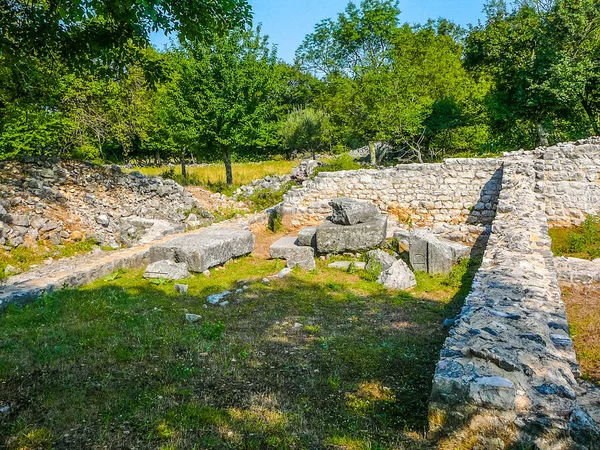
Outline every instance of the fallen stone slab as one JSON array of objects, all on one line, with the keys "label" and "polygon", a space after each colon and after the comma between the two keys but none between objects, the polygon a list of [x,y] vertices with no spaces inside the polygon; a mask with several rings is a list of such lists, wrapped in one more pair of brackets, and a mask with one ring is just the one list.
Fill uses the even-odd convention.
[{"label": "fallen stone slab", "polygon": [[364,270],[366,268],[366,264],[365,262],[343,261],[337,261],[339,262],[335,262],[328,265],[329,268],[345,270],[348,270],[353,263],[355,267],[360,270]]},{"label": "fallen stone slab", "polygon": [[379,249],[367,252],[368,261],[366,266],[366,270],[370,271],[376,269],[382,272],[388,269],[396,262],[396,258],[389,254]]},{"label": "fallen stone slab", "polygon": [[416,286],[417,282],[414,274],[403,260],[396,260],[392,265],[381,273],[378,279],[378,283],[383,284],[386,288],[394,290],[406,290]]},{"label": "fallen stone slab", "polygon": [[169,260],[164,260],[155,262],[149,265],[144,273],[143,277],[149,279],[155,279],[178,280],[187,278],[191,276],[186,263],[179,263]]},{"label": "fallen stone slab", "polygon": [[314,249],[310,247],[296,245],[296,237],[284,237],[271,245],[270,250],[271,258],[286,260],[288,268],[293,268],[297,266],[306,270],[313,270],[316,266],[314,258]]},{"label": "fallen stone slab", "polygon": [[167,259],[186,263],[189,271],[200,273],[210,268],[224,263],[233,258],[251,253],[254,249],[255,237],[250,231],[224,228],[205,229],[202,233],[186,235],[151,247],[149,253],[150,261],[157,261]]},{"label": "fallen stone slab", "polygon": [[342,253],[348,251],[354,252],[373,249],[382,245],[386,239],[387,223],[388,220],[386,215],[379,214],[375,219],[369,222],[361,223],[354,225],[339,225],[327,220],[322,223],[317,229],[316,239],[317,243],[317,251],[320,253]]},{"label": "fallen stone slab", "polygon": [[380,214],[379,210],[376,205],[369,201],[365,200],[359,200],[344,197],[331,200],[328,204],[332,207],[333,211],[331,218],[332,223],[342,225],[354,225],[371,221],[377,218]]},{"label": "fallen stone slab", "polygon": [[229,291],[226,291],[216,294],[209,295],[207,298],[207,302],[210,304],[215,305],[219,303],[227,296],[231,294],[231,292]]},{"label": "fallen stone slab", "polygon": [[468,256],[470,252],[470,248],[461,244],[439,238],[425,230],[413,230],[410,235],[409,244],[409,257],[412,268],[416,271],[426,272],[432,274],[449,274],[452,270],[454,263]]},{"label": "fallen stone slab", "polygon": [[300,246],[316,247],[316,235],[317,227],[306,227],[301,229],[298,235],[297,239],[296,244]]}]

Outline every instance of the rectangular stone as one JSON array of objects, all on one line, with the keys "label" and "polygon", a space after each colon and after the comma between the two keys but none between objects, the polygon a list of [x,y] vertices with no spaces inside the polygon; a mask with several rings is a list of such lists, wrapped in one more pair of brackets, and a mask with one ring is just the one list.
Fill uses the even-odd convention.
[{"label": "rectangular stone", "polygon": [[352,225],[337,225],[328,220],[322,223],[317,229],[316,239],[317,243],[317,251],[320,253],[341,253],[347,251],[360,251],[372,249],[380,246],[385,242],[387,231],[387,215],[381,215],[373,221]]},{"label": "rectangular stone", "polygon": [[210,268],[224,263],[233,258],[251,253],[254,248],[255,238],[251,231],[221,228],[213,228],[198,234],[191,234],[174,239],[168,242],[151,247],[149,251],[149,256],[152,262],[163,260],[170,260],[187,263],[189,271],[201,273]]},{"label": "rectangular stone", "polygon": [[316,247],[316,235],[317,227],[306,227],[301,229],[298,235],[297,239],[296,244],[300,246]]}]

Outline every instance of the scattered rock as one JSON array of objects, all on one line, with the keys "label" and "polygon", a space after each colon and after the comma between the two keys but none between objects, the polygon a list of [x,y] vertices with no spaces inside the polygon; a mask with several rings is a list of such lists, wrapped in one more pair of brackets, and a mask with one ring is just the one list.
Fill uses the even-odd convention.
[{"label": "scattered rock", "polygon": [[103,214],[102,215],[98,215],[95,219],[98,224],[103,226],[105,227],[109,226],[110,222],[110,221],[107,215]]},{"label": "scattered rock", "polygon": [[379,249],[367,252],[368,261],[366,266],[366,270],[370,271],[376,268],[383,272],[391,267],[395,262],[396,258],[385,252]]},{"label": "scattered rock", "polygon": [[287,267],[286,267],[279,272],[277,276],[280,278],[283,278],[289,275],[292,271],[292,269]]},{"label": "scattered rock", "polygon": [[188,292],[189,286],[186,284],[175,284],[174,287],[175,291],[181,294],[187,294]]},{"label": "scattered rock", "polygon": [[351,267],[350,266],[354,265],[355,268],[360,270],[364,270],[366,266],[366,263],[362,262],[348,261],[339,261],[329,264],[328,267],[331,268],[336,269],[347,270]]},{"label": "scattered rock", "polygon": [[9,264],[5,267],[4,272],[4,274],[8,276],[19,274],[21,271],[13,266]]},{"label": "scattered rock", "polygon": [[148,279],[159,279],[161,278],[169,280],[178,280],[187,278],[191,276],[186,263],[177,263],[171,260],[163,260],[152,263],[148,266],[143,276]]},{"label": "scattered rock", "polygon": [[416,279],[414,274],[403,260],[396,260],[390,267],[381,273],[378,279],[378,283],[383,284],[386,288],[396,290],[406,290],[416,286]]},{"label": "scattered rock", "polygon": [[212,276],[211,275],[211,274],[210,270],[206,270],[201,273],[205,276],[208,277]]},{"label": "scattered rock", "polygon": [[213,294],[208,296],[206,300],[209,304],[215,305],[221,302],[222,302],[223,298],[224,298],[232,293],[229,291],[225,291],[218,294]]},{"label": "scattered rock", "polygon": [[333,210],[331,218],[331,222],[338,225],[355,225],[361,223],[369,222],[377,219],[380,214],[379,210],[371,201],[351,199],[343,197],[332,200],[329,203]]},{"label": "scattered rock", "polygon": [[224,301],[220,303],[221,308],[222,307],[225,307],[229,305],[229,301]]},{"label": "scattered rock", "polygon": [[7,406],[0,407],[0,413],[8,413],[10,409],[10,408],[7,404]]},{"label": "scattered rock", "polygon": [[194,323],[200,320],[201,318],[201,316],[196,314],[192,314],[186,313],[185,316],[185,320],[189,322],[190,323]]},{"label": "scattered rock", "polygon": [[469,254],[470,250],[467,246],[438,238],[430,232],[423,230],[415,230],[410,233],[409,252],[409,256],[411,265],[415,271],[426,272],[432,274],[449,274],[452,270],[454,264]]}]

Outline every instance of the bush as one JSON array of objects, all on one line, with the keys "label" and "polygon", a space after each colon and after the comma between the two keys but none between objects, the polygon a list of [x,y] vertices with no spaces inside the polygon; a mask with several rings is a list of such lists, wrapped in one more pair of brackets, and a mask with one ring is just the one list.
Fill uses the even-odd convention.
[{"label": "bush", "polygon": [[255,190],[253,194],[247,197],[247,201],[251,201],[257,211],[262,211],[268,208],[276,205],[282,202],[284,194],[288,192],[294,185],[293,181],[283,185],[280,189],[276,191],[269,189],[259,189]]},{"label": "bush", "polygon": [[317,168],[314,173],[315,175],[321,172],[332,172],[352,170],[356,170],[361,168],[361,165],[354,160],[350,155],[346,153],[339,156],[331,159],[326,162],[326,164]]}]

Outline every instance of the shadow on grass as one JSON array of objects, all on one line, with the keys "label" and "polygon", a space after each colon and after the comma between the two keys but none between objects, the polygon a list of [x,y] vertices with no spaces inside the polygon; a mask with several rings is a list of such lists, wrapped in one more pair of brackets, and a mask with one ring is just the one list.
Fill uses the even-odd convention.
[{"label": "shadow on grass", "polygon": [[[355,275],[330,271],[305,274],[299,272],[285,280],[252,284],[248,290],[228,297],[228,307],[205,307],[205,295],[243,285],[226,276],[190,278],[190,296],[176,296],[171,284],[157,286],[142,280],[139,273],[130,273],[108,285],[96,284],[80,290],[61,291],[23,309],[12,308],[0,318],[0,406],[8,404],[10,412],[0,415],[0,442],[8,448],[80,448],[105,446],[111,448],[272,448],[427,448],[430,444],[423,438],[427,425],[427,406],[436,362],[446,334],[439,326],[444,319],[455,314],[467,295],[475,266],[462,277],[465,284],[452,299],[434,301],[404,293],[391,294]],[[255,278],[278,269],[277,263],[268,261],[262,269],[239,267]],[[184,321],[186,311],[203,316],[195,325]]]}]

